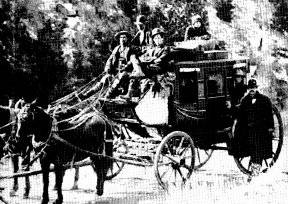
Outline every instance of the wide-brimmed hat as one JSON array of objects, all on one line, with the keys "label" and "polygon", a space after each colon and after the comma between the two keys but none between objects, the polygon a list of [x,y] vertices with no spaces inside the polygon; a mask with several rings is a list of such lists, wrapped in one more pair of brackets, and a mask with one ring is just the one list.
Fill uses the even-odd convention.
[{"label": "wide-brimmed hat", "polygon": [[117,41],[121,35],[126,35],[128,39],[131,39],[131,34],[127,31],[120,31],[116,33],[114,37]]},{"label": "wide-brimmed hat", "polygon": [[152,31],[151,37],[153,38],[155,35],[160,34],[164,34],[165,33],[163,29],[159,28],[154,28]]},{"label": "wide-brimmed hat", "polygon": [[146,24],[146,17],[143,15],[138,15],[135,22],[133,23],[137,25],[138,24]]},{"label": "wide-brimmed hat", "polygon": [[243,70],[241,69],[236,69],[235,72],[235,76],[245,76],[245,74]]},{"label": "wide-brimmed hat", "polygon": [[250,79],[248,82],[248,86],[247,87],[248,89],[257,88],[258,87],[257,82],[255,79]]},{"label": "wide-brimmed hat", "polygon": [[202,22],[200,21],[202,21],[202,17],[198,14],[192,16],[191,15],[190,20],[192,24],[198,21]]}]

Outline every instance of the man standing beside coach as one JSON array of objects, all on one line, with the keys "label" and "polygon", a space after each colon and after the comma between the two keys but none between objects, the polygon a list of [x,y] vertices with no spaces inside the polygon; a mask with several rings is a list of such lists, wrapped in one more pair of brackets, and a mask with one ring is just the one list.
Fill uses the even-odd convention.
[{"label": "man standing beside coach", "polygon": [[248,82],[248,94],[243,97],[240,104],[235,130],[234,139],[234,146],[237,150],[234,149],[234,155],[236,154],[239,158],[251,156],[251,174],[248,179],[250,182],[254,176],[257,176],[261,173],[261,169],[263,161],[272,157],[272,140],[274,128],[274,122],[273,115],[272,104],[269,98],[263,94],[259,93],[258,88],[257,81],[254,79],[250,79]]}]

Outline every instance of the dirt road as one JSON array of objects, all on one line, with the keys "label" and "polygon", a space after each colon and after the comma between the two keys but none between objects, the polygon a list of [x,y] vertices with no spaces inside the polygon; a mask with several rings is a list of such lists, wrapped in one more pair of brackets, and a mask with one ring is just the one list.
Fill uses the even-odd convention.
[{"label": "dirt road", "polygon": [[[288,147],[287,128],[286,128],[283,148],[276,164],[266,173],[249,183],[247,183],[247,176],[239,171],[232,157],[228,155],[226,151],[215,151],[208,163],[199,170],[194,172],[185,189],[171,189],[168,194],[164,192],[158,184],[152,168],[137,167],[129,165],[125,166],[121,173],[112,180],[105,183],[105,191],[102,197],[95,195],[96,177],[90,166],[81,168],[80,173],[79,190],[73,191],[70,190],[73,184],[73,176],[74,170],[68,170],[64,178],[64,204],[71,204],[127,204],[176,203],[180,204],[197,203],[215,203],[219,204],[228,203],[238,204],[245,203],[259,203],[264,204],[269,203],[278,204],[287,203],[288,197]],[[16,197],[9,197],[9,190],[12,184],[12,180],[4,180],[0,181],[0,186],[6,187],[2,194],[10,203],[17,204],[37,204],[41,202],[42,186],[41,175],[31,177],[32,187],[29,199],[22,199],[24,180],[22,177],[20,180],[20,188]],[[54,185],[54,175],[50,173],[50,197],[51,203],[56,197],[56,192],[52,189]],[[6,164],[0,166],[1,173],[9,170],[10,166]]]}]

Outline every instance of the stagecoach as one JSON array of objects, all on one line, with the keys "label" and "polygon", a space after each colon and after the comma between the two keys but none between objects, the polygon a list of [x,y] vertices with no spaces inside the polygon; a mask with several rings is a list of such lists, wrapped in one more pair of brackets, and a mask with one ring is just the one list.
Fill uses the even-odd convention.
[{"label": "stagecoach", "polygon": [[[222,50],[200,51],[185,49],[175,49],[172,53],[173,62],[169,63],[171,67],[167,74],[170,78],[168,89],[162,89],[158,92],[153,92],[152,88],[135,100],[127,101],[126,100],[101,98],[98,93],[84,100],[79,99],[80,94],[89,90],[97,81],[96,79],[68,95],[52,103],[50,110],[46,110],[51,116],[64,109],[58,105],[65,104],[65,113],[68,109],[75,110],[79,114],[63,121],[75,121],[85,117],[78,112],[79,107],[93,106],[91,110],[95,110],[95,114],[101,112],[113,125],[113,138],[107,138],[107,142],[113,141],[113,157],[106,157],[113,160],[113,167],[109,169],[106,180],[112,179],[120,173],[125,164],[141,166],[153,166],[157,180],[164,189],[168,189],[170,185],[181,186],[188,180],[194,170],[201,168],[210,158],[214,150],[230,150],[230,144],[233,139],[233,115],[227,105],[231,99],[231,89],[233,85],[233,75],[235,67],[241,68],[246,74],[243,80],[247,80],[247,73],[249,73],[249,59],[241,57],[232,59],[228,57],[228,53]],[[263,162],[262,171],[264,172],[274,164],[278,158],[283,142],[283,127],[281,116],[276,107],[273,107],[275,130],[272,138],[273,146],[273,157]],[[234,156],[235,161],[239,169],[246,174],[251,174],[250,163],[250,157],[241,158]],[[55,139],[80,152],[87,154],[86,151],[56,136]],[[31,175],[35,174],[31,172],[27,174],[15,175],[0,178],[8,178]],[[77,166],[90,164],[85,161]],[[92,157],[97,154],[90,152]]]},{"label": "stagecoach", "polygon": [[[139,111],[141,104],[141,100],[145,100],[145,95],[136,102],[123,102],[115,100],[101,100],[102,109],[109,119],[116,123],[115,139],[114,166],[107,178],[112,178],[120,172],[125,164],[129,164],[143,166],[153,166],[156,178],[161,186],[166,189],[171,185],[181,185],[185,183],[194,170],[198,169],[204,165],[210,158],[214,150],[230,150],[230,145],[233,138],[233,116],[230,109],[227,106],[231,99],[231,92],[233,84],[233,76],[235,67],[243,70],[246,74],[243,80],[247,81],[247,73],[249,73],[249,59],[241,57],[234,59],[229,59],[227,52],[218,50],[199,52],[179,49],[175,51],[174,61],[172,64],[172,69],[176,77],[173,82],[173,86],[172,94],[166,97],[167,101],[159,99],[159,103],[155,102],[155,96],[150,96],[150,104],[146,105],[143,112]],[[280,114],[275,106],[273,106],[275,129],[272,140],[273,144],[273,157],[263,162],[262,172],[264,172],[274,164],[280,153],[283,142],[283,126]],[[249,175],[251,173],[250,164],[250,157],[241,158],[234,156],[235,161],[239,169],[244,173]],[[164,113],[165,122],[159,122],[155,118]],[[163,113],[159,113],[154,109],[155,104]],[[150,117],[143,117],[143,114],[150,115]],[[136,137],[134,133],[138,133]]]}]

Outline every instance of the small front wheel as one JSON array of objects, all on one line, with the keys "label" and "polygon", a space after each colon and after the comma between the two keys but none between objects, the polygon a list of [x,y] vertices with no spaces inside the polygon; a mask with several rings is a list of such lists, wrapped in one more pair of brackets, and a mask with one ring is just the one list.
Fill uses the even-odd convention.
[{"label": "small front wheel", "polygon": [[[119,158],[123,155],[127,154],[128,152],[128,147],[124,140],[118,139],[117,138],[114,142],[113,147],[113,156],[117,158]],[[120,161],[115,160],[114,162],[113,160],[113,164],[111,168],[109,168],[105,178],[106,180],[110,180],[115,177],[121,172],[124,167],[125,163],[124,163]]]},{"label": "small front wheel", "polygon": [[199,169],[206,164],[211,157],[214,150],[212,149],[202,149],[198,147],[196,147],[196,151],[194,152],[196,152],[195,161],[195,170],[198,170]]},{"label": "small front wheel", "polygon": [[189,135],[184,132],[178,131],[174,131],[166,136],[161,142],[157,149],[154,162],[154,172],[159,184],[167,191],[171,185],[177,187],[182,187],[190,177],[193,171],[195,162],[195,147],[193,141]]}]

